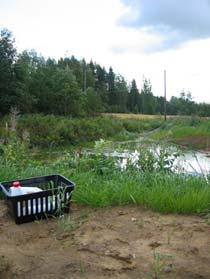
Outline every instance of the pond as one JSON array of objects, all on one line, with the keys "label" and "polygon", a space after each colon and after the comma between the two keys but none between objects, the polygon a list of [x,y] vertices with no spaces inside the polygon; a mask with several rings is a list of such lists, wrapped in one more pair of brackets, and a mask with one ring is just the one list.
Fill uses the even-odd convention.
[{"label": "pond", "polygon": [[74,152],[80,152],[88,154],[93,154],[101,152],[105,155],[115,157],[118,161],[120,158],[121,166],[122,168],[126,167],[127,159],[129,158],[135,163],[141,155],[141,150],[148,150],[157,155],[158,157],[162,151],[168,153],[168,159],[172,159],[173,163],[172,171],[173,170],[177,172],[182,172],[194,175],[206,174],[210,173],[210,153],[201,152],[195,151],[184,151],[180,149],[175,146],[155,144],[154,142],[144,142],[136,140],[135,141],[115,142],[111,142],[100,140],[95,143],[95,148],[68,148],[64,150],[55,150],[40,152],[34,154],[36,158],[46,162],[54,161],[59,158],[63,157],[67,152],[71,154]]},{"label": "pond", "polygon": [[181,156],[177,158],[177,160],[176,164],[185,170],[185,172],[195,174],[206,174],[210,173],[210,154],[208,153],[193,151],[187,151],[189,152],[184,152]]},{"label": "pond", "polygon": [[[207,175],[210,171],[210,153],[207,152],[191,151],[182,150],[176,146],[165,145],[161,145],[150,141],[147,142],[140,140],[121,142],[105,145],[104,153],[115,157],[133,160],[134,164],[138,159],[141,154],[141,150],[148,150],[160,157],[161,152],[168,153],[168,158],[165,158],[166,160],[169,159],[173,164],[172,170],[178,172],[182,172],[194,175]],[[122,168],[126,166],[126,160],[121,160]],[[103,147],[103,142],[97,142],[97,146],[101,144]]]}]

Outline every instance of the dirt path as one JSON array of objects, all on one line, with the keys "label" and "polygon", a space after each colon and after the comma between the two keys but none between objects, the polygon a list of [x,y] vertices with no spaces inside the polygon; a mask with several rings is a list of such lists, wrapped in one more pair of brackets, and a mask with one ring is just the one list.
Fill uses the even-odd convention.
[{"label": "dirt path", "polygon": [[162,215],[139,207],[129,206],[95,210],[83,207],[72,206],[72,215],[66,216],[65,222],[60,218],[19,225],[15,225],[14,221],[8,215],[4,201],[0,201],[0,278],[5,279],[49,279],[87,278],[91,279],[114,278],[126,279],[131,278],[180,278],[187,279],[210,278],[210,229],[209,220],[195,216]]}]

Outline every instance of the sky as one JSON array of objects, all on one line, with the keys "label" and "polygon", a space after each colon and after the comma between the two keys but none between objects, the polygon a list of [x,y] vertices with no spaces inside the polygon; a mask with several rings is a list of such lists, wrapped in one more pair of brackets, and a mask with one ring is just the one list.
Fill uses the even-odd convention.
[{"label": "sky", "polygon": [[157,96],[164,96],[164,70],[166,70],[167,97],[168,101],[173,96],[179,97],[182,91],[191,92],[194,101],[210,103],[210,0],[0,0],[0,28],[6,28],[10,30],[15,38],[18,51],[35,49],[37,53],[46,57],[57,58],[74,55],[78,59],[92,60],[108,70],[111,65],[115,73],[123,75],[128,82],[135,78],[139,89],[141,89],[143,77],[151,80],[153,94]]}]

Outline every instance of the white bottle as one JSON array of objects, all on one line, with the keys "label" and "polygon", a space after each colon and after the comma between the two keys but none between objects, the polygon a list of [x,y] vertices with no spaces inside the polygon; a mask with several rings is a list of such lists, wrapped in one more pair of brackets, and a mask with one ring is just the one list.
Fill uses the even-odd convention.
[{"label": "white bottle", "polygon": [[11,196],[16,196],[28,194],[34,193],[42,191],[42,189],[35,187],[21,187],[20,183],[19,181],[15,181],[15,183],[14,181],[11,188],[10,186],[10,192]]}]

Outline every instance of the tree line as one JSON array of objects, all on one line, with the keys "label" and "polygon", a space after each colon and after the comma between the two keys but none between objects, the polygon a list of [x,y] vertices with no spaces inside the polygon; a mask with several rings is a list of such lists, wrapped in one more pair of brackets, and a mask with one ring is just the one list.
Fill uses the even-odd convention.
[{"label": "tree line", "polygon": [[[88,63],[84,59],[78,60],[74,56],[61,58],[57,60],[50,58],[45,58],[37,54],[34,50],[18,53],[15,44],[15,40],[11,32],[6,29],[2,29],[0,35],[0,115],[8,114],[13,108],[17,109],[20,113],[34,113],[53,114],[74,116],[91,116],[101,112],[157,114],[164,114],[164,98],[153,95],[151,83],[149,79],[144,78],[142,88],[140,91],[134,79],[129,84],[122,75],[118,74],[110,67],[108,71],[102,66],[92,61]],[[210,104],[202,103],[195,103],[192,99],[190,92],[186,93],[182,91],[179,97],[172,97],[166,104],[168,114],[176,115],[181,114],[185,115],[196,114],[202,116],[210,116]]]}]

